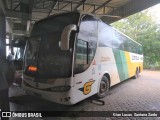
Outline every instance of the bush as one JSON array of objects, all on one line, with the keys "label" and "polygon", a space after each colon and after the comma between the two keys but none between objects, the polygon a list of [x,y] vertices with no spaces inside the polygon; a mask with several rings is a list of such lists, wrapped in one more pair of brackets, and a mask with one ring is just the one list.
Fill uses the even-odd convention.
[{"label": "bush", "polygon": [[159,70],[160,70],[160,65],[156,66],[158,65],[153,65],[149,64],[151,65],[147,64],[144,63],[144,67],[143,65],[144,69],[146,69]]}]

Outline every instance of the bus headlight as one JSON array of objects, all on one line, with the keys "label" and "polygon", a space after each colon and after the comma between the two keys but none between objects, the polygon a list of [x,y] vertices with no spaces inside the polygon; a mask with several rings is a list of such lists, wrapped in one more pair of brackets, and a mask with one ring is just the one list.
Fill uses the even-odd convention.
[{"label": "bus headlight", "polygon": [[65,92],[70,90],[71,88],[71,86],[59,86],[51,88],[50,89],[51,91],[56,92]]}]

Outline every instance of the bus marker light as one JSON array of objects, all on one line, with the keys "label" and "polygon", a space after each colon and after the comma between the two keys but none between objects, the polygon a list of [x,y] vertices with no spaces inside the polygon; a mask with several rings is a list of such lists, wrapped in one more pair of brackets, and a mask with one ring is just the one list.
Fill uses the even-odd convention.
[{"label": "bus marker light", "polygon": [[83,83],[81,82],[83,81],[80,81],[76,83],[76,85],[79,84]]},{"label": "bus marker light", "polygon": [[33,66],[29,66],[28,69],[28,71],[36,72],[37,71],[37,67]]},{"label": "bus marker light", "polygon": [[96,65],[96,61],[94,60],[92,65]]}]

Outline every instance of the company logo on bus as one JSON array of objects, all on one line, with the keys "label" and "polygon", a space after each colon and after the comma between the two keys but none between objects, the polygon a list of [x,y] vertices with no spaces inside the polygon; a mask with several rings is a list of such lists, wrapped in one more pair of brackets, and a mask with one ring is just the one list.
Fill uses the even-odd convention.
[{"label": "company logo on bus", "polygon": [[93,84],[95,80],[90,79],[88,83],[87,81],[84,85],[84,87],[79,89],[79,90],[83,92],[84,95],[86,95],[90,93],[91,91],[92,84]]},{"label": "company logo on bus", "polygon": [[139,55],[134,53],[130,53],[131,62],[143,62],[143,55]]}]

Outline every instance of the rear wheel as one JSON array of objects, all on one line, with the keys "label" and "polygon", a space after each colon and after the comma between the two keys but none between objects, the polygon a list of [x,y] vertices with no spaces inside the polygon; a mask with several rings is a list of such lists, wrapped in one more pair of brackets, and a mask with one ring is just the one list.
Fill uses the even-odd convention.
[{"label": "rear wheel", "polygon": [[136,79],[139,77],[139,69],[137,67],[135,75],[134,74],[133,78]]},{"label": "rear wheel", "polygon": [[98,92],[96,96],[99,98],[102,98],[108,95],[109,91],[109,79],[105,76],[103,76],[100,83],[100,87]]}]

